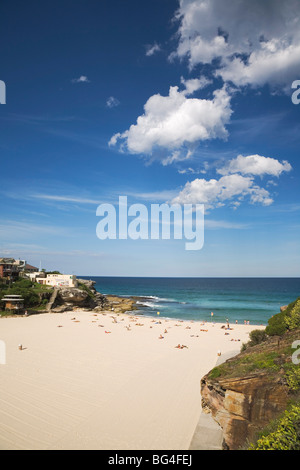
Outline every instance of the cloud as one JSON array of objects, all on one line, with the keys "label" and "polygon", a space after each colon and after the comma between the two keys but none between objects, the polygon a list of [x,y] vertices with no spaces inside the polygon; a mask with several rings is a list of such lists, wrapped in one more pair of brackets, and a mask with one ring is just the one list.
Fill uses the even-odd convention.
[{"label": "cloud", "polygon": [[112,96],[111,96],[107,99],[106,104],[106,106],[109,108],[113,108],[118,106],[120,103],[118,99]]},{"label": "cloud", "polygon": [[178,173],[180,174],[184,174],[191,173],[193,174],[198,173],[197,171],[190,167],[189,168],[183,169],[180,170],[179,168]]},{"label": "cloud", "polygon": [[286,89],[297,74],[300,62],[300,5],[298,0],[232,0],[228,2],[221,0],[180,0],[180,5],[175,18],[180,22],[178,31],[179,39],[177,50],[171,54],[171,59],[177,58],[188,58],[190,70],[199,64],[217,64],[216,76],[221,76],[224,81],[230,81],[239,86],[248,84],[255,87],[268,83],[276,87]]},{"label": "cloud", "polygon": [[134,154],[146,154],[151,155],[155,149],[166,149],[173,152],[171,160],[182,159],[182,155],[174,154],[174,151],[193,144],[217,138],[226,139],[228,134],[225,126],[229,123],[232,112],[230,105],[231,97],[226,86],[213,92],[213,99],[186,98],[191,92],[191,85],[194,91],[197,84],[187,81],[185,90],[181,91],[175,86],[170,88],[168,96],[154,95],[150,97],[144,106],[144,114],[138,117],[137,122],[124,132],[115,134],[110,140],[109,145],[114,146],[119,144],[121,150]]},{"label": "cloud", "polygon": [[11,243],[7,249],[1,251],[1,254],[10,255],[16,258],[20,253],[20,249],[22,250],[21,253],[25,253],[31,255],[49,255],[50,258],[56,255],[61,255],[73,257],[76,256],[82,256],[87,257],[85,256],[96,257],[103,257],[107,255],[102,252],[91,251],[85,250],[78,250],[74,249],[69,251],[64,250],[58,251],[60,250],[48,250],[50,249],[38,245],[28,244]]},{"label": "cloud", "polygon": [[138,200],[138,199],[142,199],[146,200],[150,202],[156,201],[165,202],[166,200],[170,200],[175,197],[176,197],[178,191],[176,190],[163,190],[159,191],[143,192],[138,192],[126,191],[126,194]]},{"label": "cloud", "polygon": [[214,229],[212,230],[219,229],[239,229],[237,230],[244,229],[248,229],[250,224],[232,222],[228,221],[220,220],[214,220],[206,218],[205,221],[205,228],[208,229]]},{"label": "cloud", "polygon": [[78,78],[75,78],[70,81],[73,83],[89,83],[90,81],[87,76],[83,76],[83,75]]},{"label": "cloud", "polygon": [[172,201],[172,203],[187,204],[204,204],[207,209],[211,209],[224,206],[227,201],[235,208],[248,196],[252,204],[260,204],[267,206],[273,203],[273,200],[270,196],[269,192],[255,184],[252,177],[247,177],[237,174],[223,176],[219,179],[212,179],[208,180],[202,179],[196,179],[191,182],[187,182],[183,189]]},{"label": "cloud", "polygon": [[260,175],[258,176],[269,175],[278,177],[284,172],[289,172],[292,168],[289,162],[285,161],[281,163],[277,160],[273,158],[261,156],[256,154],[257,155],[250,155],[245,157],[239,154],[235,159],[230,160],[228,164],[223,168],[216,171],[222,175],[226,175],[236,173],[240,173],[243,175]]},{"label": "cloud", "polygon": [[30,238],[32,241],[33,233],[35,238],[40,235],[61,236],[68,236],[72,233],[69,228],[53,225],[39,224],[21,221],[7,220],[0,220],[0,240],[10,241],[19,239],[23,242],[25,238]]},{"label": "cloud", "polygon": [[[270,41],[261,44],[261,49],[251,53],[246,63],[241,58],[235,58],[231,60],[226,60],[222,68],[215,73],[220,76],[225,81],[232,81],[235,85],[240,86],[250,84],[254,86],[262,86],[267,83],[271,84],[275,88],[281,85],[284,91],[289,92],[293,79],[297,76],[299,69],[300,45],[287,45],[283,44],[278,41]],[[273,42],[275,48],[271,47]]]},{"label": "cloud", "polygon": [[100,204],[101,202],[100,200],[92,199],[85,198],[81,197],[65,196],[57,195],[37,194],[33,194],[31,197],[35,199],[39,199],[51,201],[64,202],[68,202],[82,204]]},{"label": "cloud", "polygon": [[208,85],[212,83],[212,80],[208,79],[204,76],[203,75],[199,77],[201,78],[197,78],[185,80],[182,76],[181,79],[181,83],[184,85],[185,89],[182,93],[186,96],[191,95],[196,91],[197,91],[204,88]]},{"label": "cloud", "polygon": [[[247,196],[252,204],[260,204],[266,206],[273,204],[273,200],[268,190],[256,184],[254,178],[266,176],[278,177],[284,172],[288,172],[292,170],[291,165],[286,161],[280,162],[274,158],[266,157],[255,154],[247,156],[238,155],[236,158],[230,160],[225,167],[215,170],[218,174],[223,175],[218,179],[196,179],[190,182],[187,182],[183,189],[172,201],[182,204],[189,203],[193,204],[200,203],[205,204],[206,208],[210,209],[223,206],[226,202],[236,209]],[[267,185],[270,185],[268,180]]]},{"label": "cloud", "polygon": [[161,46],[159,44],[155,43],[152,45],[147,45],[146,48],[146,56],[150,57],[151,56],[160,51],[161,51]]}]

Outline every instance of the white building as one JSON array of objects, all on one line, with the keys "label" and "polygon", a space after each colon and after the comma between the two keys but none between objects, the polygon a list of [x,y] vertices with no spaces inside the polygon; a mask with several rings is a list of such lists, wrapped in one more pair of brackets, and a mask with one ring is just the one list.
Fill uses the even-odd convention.
[{"label": "white building", "polygon": [[31,279],[30,280],[33,282],[37,282],[36,279],[39,278],[46,278],[46,273],[38,271],[36,272],[32,272],[26,273],[26,277]]},{"label": "white building", "polygon": [[51,274],[47,274],[47,276],[45,277],[38,277],[36,278],[36,282],[44,285],[48,285],[54,287],[58,286],[67,287],[77,287],[78,283],[77,284],[77,279],[75,275],[52,274]]}]

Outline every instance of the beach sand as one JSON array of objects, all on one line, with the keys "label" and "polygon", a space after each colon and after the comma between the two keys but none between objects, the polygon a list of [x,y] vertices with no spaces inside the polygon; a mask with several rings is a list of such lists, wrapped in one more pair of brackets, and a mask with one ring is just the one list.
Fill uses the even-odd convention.
[{"label": "beach sand", "polygon": [[[224,357],[239,353],[242,343],[248,341],[249,332],[257,326],[231,324],[232,330],[225,330],[220,323],[167,320],[158,316],[154,318],[127,314],[115,315],[111,312],[98,313],[78,311],[59,314],[42,314],[25,317],[0,318],[0,340],[4,342],[6,351],[6,364],[0,364],[0,449],[72,449],[141,450],[188,450],[201,413],[200,379],[214,367],[219,358],[217,354],[219,349]],[[181,349],[175,348],[179,344],[187,346]]]}]

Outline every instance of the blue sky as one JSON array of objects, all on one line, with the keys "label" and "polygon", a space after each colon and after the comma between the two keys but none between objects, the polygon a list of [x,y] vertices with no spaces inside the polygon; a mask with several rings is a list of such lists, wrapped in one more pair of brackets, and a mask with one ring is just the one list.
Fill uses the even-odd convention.
[{"label": "blue sky", "polygon": [[[0,79],[6,83],[6,105],[0,105],[0,195],[1,205],[0,228],[0,255],[26,259],[30,264],[82,275],[154,276],[299,276],[300,256],[299,228],[300,200],[299,126],[300,106],[292,103],[292,82],[300,79],[300,6],[297,0],[253,2],[232,0],[224,10],[224,0],[160,0],[142,1],[104,0],[32,2],[14,1],[2,3],[0,9]],[[185,251],[184,240],[99,240],[96,235],[98,205],[106,202],[117,204],[119,195],[127,195],[130,203],[205,203],[205,245],[200,251]]]}]

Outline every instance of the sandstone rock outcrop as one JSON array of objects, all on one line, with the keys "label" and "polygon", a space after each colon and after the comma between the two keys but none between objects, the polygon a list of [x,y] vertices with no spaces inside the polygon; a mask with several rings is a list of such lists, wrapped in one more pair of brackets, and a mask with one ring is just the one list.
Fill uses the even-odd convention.
[{"label": "sandstone rock outcrop", "polygon": [[288,307],[288,305],[284,305],[286,306],[281,306],[280,308],[280,312],[284,312]]},{"label": "sandstone rock outcrop", "polygon": [[51,311],[56,313],[59,312],[69,311],[78,308],[96,311],[110,310],[116,313],[122,313],[135,309],[135,301],[132,299],[109,295],[104,295],[96,291],[94,287],[95,281],[82,279],[78,279],[79,287],[56,287],[57,293],[55,300],[51,306]]},{"label": "sandstone rock outcrop", "polygon": [[[201,379],[201,387],[202,407],[204,412],[210,412],[223,431],[223,449],[235,450],[247,447],[247,443],[251,442],[260,431],[285,410],[291,398],[295,399],[295,391],[289,382],[289,373],[292,369],[292,343],[299,338],[300,329],[288,332],[282,337],[274,336],[269,338],[260,344],[246,348],[243,352],[221,364],[211,371]],[[298,381],[297,369],[295,377]]]},{"label": "sandstone rock outcrop", "polygon": [[124,313],[136,309],[135,304],[135,300],[131,298],[114,296],[110,295],[105,296],[107,303],[106,307],[111,310],[112,310],[116,313]]},{"label": "sandstone rock outcrop", "polygon": [[57,311],[60,307],[61,312],[63,307],[66,310],[70,310],[75,307],[89,308],[93,308],[97,305],[95,301],[89,294],[87,291],[77,288],[59,287],[58,291],[55,304],[55,308],[51,310]]},{"label": "sandstone rock outcrop", "polygon": [[209,380],[207,376],[202,379],[201,383],[202,405],[204,409],[209,410],[214,418],[219,424],[223,431],[224,441],[222,446],[226,449],[235,450],[241,448],[248,439],[252,439],[257,431],[265,426],[277,415],[285,409],[288,399],[287,387],[282,383],[280,377],[270,381],[270,376],[265,373],[259,373],[244,377],[220,380],[217,382]]}]

